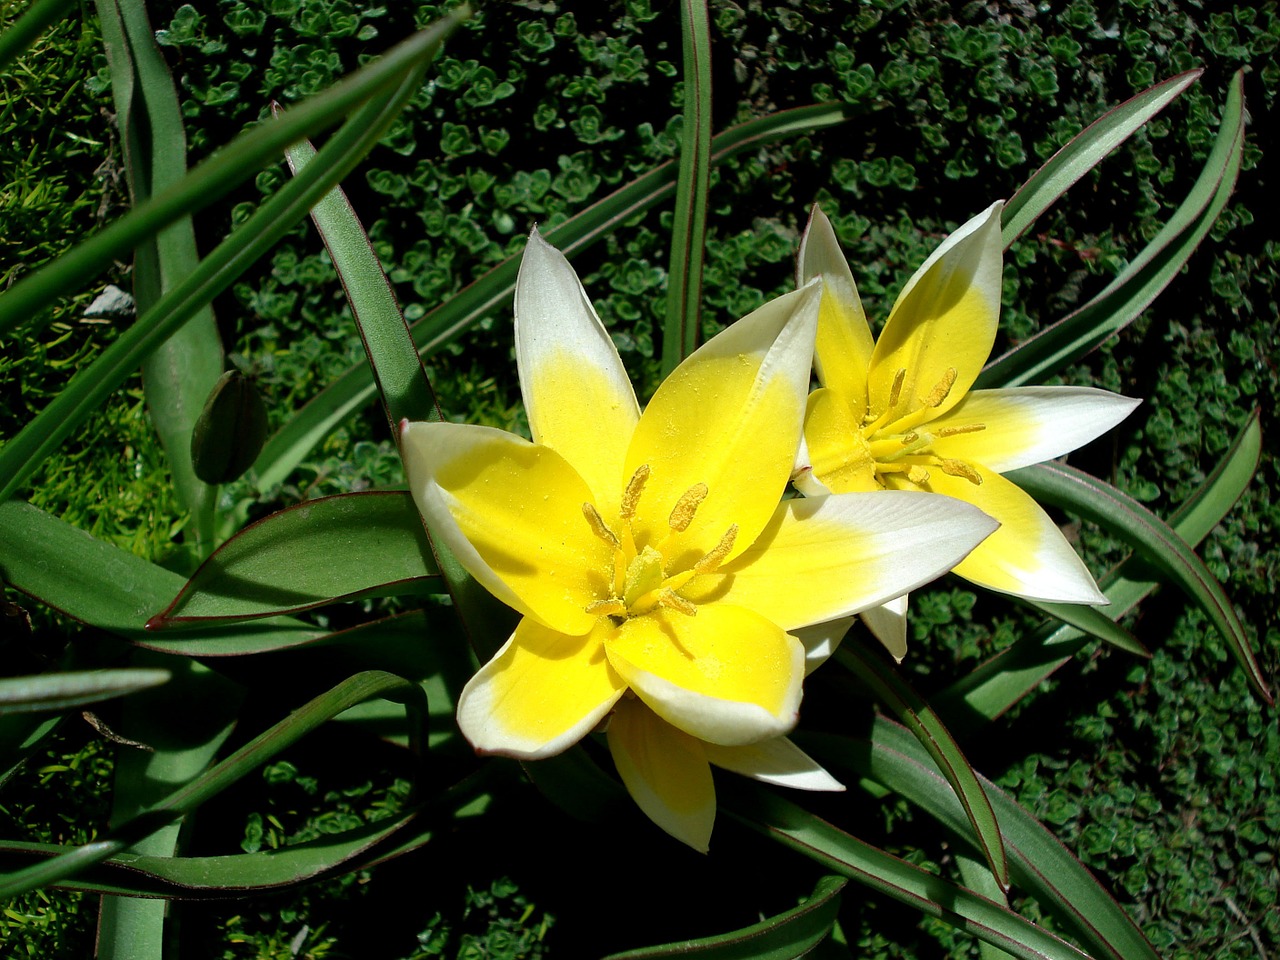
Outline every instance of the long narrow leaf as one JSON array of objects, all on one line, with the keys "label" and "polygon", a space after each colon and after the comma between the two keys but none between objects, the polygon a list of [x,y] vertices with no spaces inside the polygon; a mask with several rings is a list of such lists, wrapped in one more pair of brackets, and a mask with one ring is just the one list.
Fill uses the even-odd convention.
[{"label": "long narrow leaf", "polygon": [[890,709],[908,727],[945,775],[968,816],[976,845],[986,860],[996,882],[1004,891],[1009,887],[1008,866],[998,821],[973,769],[952,736],[931,708],[905,682],[898,678],[878,654],[859,644],[845,643],[836,651],[835,658],[871,689],[877,700]]},{"label": "long narrow leaf", "polygon": [[1046,463],[1012,472],[1007,476],[1037,499],[1062,507],[1100,524],[1122,538],[1153,566],[1199,603],[1205,613],[1227,642],[1258,696],[1270,705],[1274,702],[1233,606],[1218,582],[1188,544],[1172,529],[1138,502],[1112,486],[1064,464]]},{"label": "long narrow leaf", "polygon": [[1151,658],[1151,652],[1127,630],[1110,617],[1100,608],[1082,604],[1057,603],[1045,601],[1027,600],[1027,604],[1045,614],[1129,653],[1145,658]]},{"label": "long narrow leaf", "polygon": [[1055,323],[987,365],[976,382],[977,387],[1015,386],[1041,379],[1067,363],[1081,357],[1138,317],[1175,277],[1209,231],[1226,204],[1235,183],[1242,156],[1244,130],[1243,79],[1238,73],[1231,85],[1215,145],[1197,181],[1182,204],[1156,236],[1102,292],[1072,314]]},{"label": "long narrow leaf", "polygon": [[146,688],[166,683],[170,677],[169,671],[161,669],[136,669],[123,668],[81,671],[68,671],[0,679],[0,716],[23,712],[62,711],[86,704],[127,695]]},{"label": "long narrow leaf", "polygon": [[1002,212],[1002,237],[1006,248],[1029,228],[1031,224],[1091,169],[1197,80],[1204,71],[1198,69],[1185,72],[1162,82],[1139,94],[1100,117],[1057,152],[1009,199]]}]

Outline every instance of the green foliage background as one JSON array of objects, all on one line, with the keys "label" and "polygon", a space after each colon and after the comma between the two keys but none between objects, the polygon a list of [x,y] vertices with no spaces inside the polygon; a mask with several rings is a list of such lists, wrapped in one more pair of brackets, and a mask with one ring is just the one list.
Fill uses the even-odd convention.
[{"label": "green foliage background", "polygon": [[[1006,259],[1003,336],[1014,343],[1082,303],[1151,237],[1189,188],[1208,150],[1229,77],[1243,66],[1251,123],[1236,198],[1188,268],[1136,325],[1063,376],[1145,398],[1122,428],[1071,458],[1166,515],[1197,487],[1253,408],[1271,436],[1280,393],[1279,238],[1261,213],[1275,198],[1279,15],[1276,2],[1217,4],[1213,13],[1192,0],[976,3],[712,0],[716,129],[774,110],[832,98],[855,106],[859,118],[835,130],[746,153],[713,174],[704,321],[707,334],[787,288],[808,205],[819,200],[837,225],[871,317],[883,319],[899,287],[945,232],[1015,186],[1090,120],[1155,81],[1197,65],[1202,80],[1074,190]],[[1105,881],[1170,960],[1258,957],[1279,952],[1280,740],[1275,715],[1253,700],[1218,637],[1170,591],[1162,591],[1130,625],[1156,654],[1145,664],[1102,649],[1081,658],[967,749],[976,766],[1011,790]],[[531,224],[552,225],[674,153],[679,134],[679,7],[664,0],[490,3],[449,45],[426,86],[349,188],[411,320],[519,248]],[[223,0],[192,6],[165,0],[148,4],[180,89],[193,161],[264,116],[270,98],[286,104],[322,88],[441,11],[437,3],[362,6],[343,0]],[[0,283],[67,248],[125,203],[104,59],[91,17],[59,26],[0,80]],[[322,247],[305,224],[215,306],[228,348],[257,373],[277,425],[362,352]],[[29,499],[84,529],[148,558],[179,563],[180,517],[134,381],[34,480]],[[528,866],[479,859],[493,872],[411,900],[403,957],[455,954],[494,937],[508,957],[575,949],[574,911]],[[406,877],[397,867],[254,906],[190,909],[187,927],[217,941],[203,956],[284,956],[304,923],[306,956],[360,955],[360,908]],[[655,387],[669,211],[629,223],[575,262],[643,393]],[[1269,677],[1280,667],[1280,534],[1276,445],[1267,441],[1259,477],[1201,552],[1234,600]],[[904,667],[926,694],[976,665],[1032,622],[1019,608],[948,581],[914,600],[915,646]],[[0,791],[0,830],[29,839],[87,840],[93,817],[57,818],[49,810],[95,810],[113,751],[87,730],[64,733],[35,776]],[[53,325],[0,351],[0,437],[10,436],[126,323],[83,320],[89,289],[69,298]],[[379,412],[371,410],[337,430],[283,488],[258,491],[248,479],[225,492],[249,516],[307,497],[397,482],[400,468]],[[521,417],[505,307],[428,362],[443,406],[454,418],[519,428]],[[371,815],[358,783],[326,784],[323,760],[306,756],[244,801],[245,843],[305,835],[309,811],[335,790],[359,818]],[[855,955],[881,958],[971,955],[975,947],[945,928],[850,889],[841,924]],[[50,891],[8,905],[0,932],[17,956],[86,956],[95,902]],[[853,798],[866,809],[866,839],[919,837],[908,858],[945,866],[951,853],[903,803]],[[2,641],[8,672],[55,657],[69,630],[36,609],[34,633]],[[206,249],[285,176],[282,165],[196,221]],[[1086,524],[1079,545],[1095,574],[1120,557],[1119,546]],[[814,729],[848,721],[819,709],[804,719]],[[721,824],[711,857],[743,837]],[[553,816],[530,791],[533,816]],[[809,699],[823,703],[821,672]]]}]

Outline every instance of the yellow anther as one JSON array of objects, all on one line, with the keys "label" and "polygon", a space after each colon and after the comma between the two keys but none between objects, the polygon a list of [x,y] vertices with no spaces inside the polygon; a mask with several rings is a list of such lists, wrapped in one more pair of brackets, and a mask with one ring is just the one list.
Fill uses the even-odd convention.
[{"label": "yellow anther", "polygon": [[925,408],[936,408],[946,399],[958,376],[956,368],[948,368],[931,392],[922,402]]},{"label": "yellow anther", "polygon": [[689,616],[696,616],[696,605],[685,598],[681,597],[670,589],[662,589],[657,596],[657,602],[659,606],[667,607]]},{"label": "yellow anther", "polygon": [[739,528],[737,524],[732,524],[716,546],[694,564],[693,570],[700,574],[709,573],[715,570],[724,560],[732,550]]},{"label": "yellow anther", "polygon": [[976,485],[982,485],[983,477],[968,463],[954,459],[940,459],[936,460],[943,472],[951,476],[961,477]]},{"label": "yellow anther", "polygon": [[917,484],[923,484],[929,480],[929,472],[919,465],[911,465],[907,471],[907,477],[910,482]]},{"label": "yellow anther", "polygon": [[905,379],[906,371],[903,367],[896,372],[890,391],[888,409],[893,409],[898,404]]},{"label": "yellow anther", "polygon": [[594,506],[585,501],[582,505],[582,512],[592,531],[596,536],[616,549],[620,549],[620,542],[616,534],[608,528]]},{"label": "yellow anther", "polygon": [[588,614],[596,616],[626,616],[627,608],[621,600],[610,599],[591,602],[585,609]]},{"label": "yellow anther", "polygon": [[900,441],[903,446],[909,446],[915,443],[919,440],[919,433],[912,431],[900,437]]},{"label": "yellow anther", "polygon": [[629,481],[624,492],[621,505],[620,515],[623,520],[631,520],[634,516],[636,507],[650,474],[650,467],[646,464],[642,464],[635,472]]},{"label": "yellow anther", "polygon": [[978,423],[966,425],[942,427],[935,431],[935,436],[939,438],[971,433],[979,432],[986,429],[985,424]]},{"label": "yellow anther", "polygon": [[693,486],[682,495],[671,512],[669,518],[669,527],[676,532],[683,532],[688,528],[693,519],[698,507],[708,494],[708,486],[704,483],[698,483]]}]

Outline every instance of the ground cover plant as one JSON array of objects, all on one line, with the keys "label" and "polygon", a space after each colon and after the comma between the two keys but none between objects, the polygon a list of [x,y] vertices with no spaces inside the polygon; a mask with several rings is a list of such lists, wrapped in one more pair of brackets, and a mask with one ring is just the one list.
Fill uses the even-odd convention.
[{"label": "ground cover plant", "polygon": [[[217,594],[217,604],[358,597],[265,622],[293,636],[266,652],[264,620],[235,621],[223,634],[172,627],[143,633],[214,546],[250,522],[323,495],[393,489],[404,481],[389,417],[370,385],[319,415],[303,404],[364,361],[364,348],[327,254],[303,216],[214,298],[203,341],[229,357],[166,387],[146,374],[152,406],[181,412],[185,425],[158,425],[189,442],[193,420],[225,365],[247,372],[264,398],[269,440],[253,469],[219,487],[216,499],[177,462],[184,445],[159,438],[135,375],[38,457],[16,439],[72,375],[122,342],[134,317],[83,314],[108,281],[135,292],[143,315],[173,286],[144,255],[124,250],[35,309],[4,315],[1,569],[6,583],[4,938],[20,955],[85,955],[99,914],[108,933],[100,949],[127,954],[126,935],[142,931],[155,955],[366,955],[374,931],[387,935],[385,956],[603,954],[661,940],[711,936],[770,917],[792,953],[825,936],[822,950],[872,956],[999,955],[973,939],[972,914],[901,907],[883,888],[906,882],[877,865],[882,887],[840,886],[821,866],[756,834],[752,823],[847,856],[816,814],[912,865],[999,898],[976,829],[937,774],[912,781],[896,758],[924,749],[872,709],[923,708],[894,681],[910,683],[958,740],[968,761],[1051,829],[1092,870],[1151,943],[1105,928],[1091,941],[1048,892],[1014,871],[1015,912],[1099,955],[1264,957],[1279,945],[1275,720],[1214,618],[1165,568],[1124,568],[1134,583],[1163,582],[1121,622],[1151,651],[1149,659],[1098,641],[1068,640],[1019,660],[1044,614],[948,577],[911,595],[908,657],[895,670],[857,626],[837,659],[807,680],[799,743],[851,789],[834,798],[717,780],[721,809],[708,857],[671,842],[631,806],[601,742],[572,762],[476,760],[453,728],[451,700],[475,668],[430,575],[413,517],[390,500],[365,548],[372,576],[336,584],[296,560],[288,584]],[[1184,5],[709,4],[711,90],[706,133],[822,101],[837,108],[713,163],[708,174],[700,333],[704,338],[794,287],[794,264],[811,203],[831,218],[869,318],[885,318],[908,277],[955,227],[992,201],[1010,195],[1089,123],[1150,86],[1189,69],[1205,71],[1032,225],[1005,253],[998,356],[1095,299],[1188,200],[1185,268],[1173,253],[1122,290],[1169,281],[1168,290],[1092,351],[1003,366],[1003,380],[1095,385],[1144,400],[1116,432],[1070,456],[1070,464],[1129,494],[1195,545],[1240,617],[1238,638],[1269,683],[1280,651],[1272,598],[1276,565],[1273,448],[1262,444],[1257,477],[1248,483],[1258,434],[1267,437],[1276,399],[1275,240],[1259,215],[1273,182],[1269,163],[1280,26],[1273,3],[1209,13]],[[681,200],[628,211],[594,243],[572,217],[670,158],[696,126],[683,94],[697,85],[683,62],[678,6],[629,4],[494,5],[478,10],[405,94],[407,102],[364,161],[341,181],[415,330],[439,404],[452,420],[525,430],[511,353],[511,308],[498,294],[431,313],[507,257],[518,257],[534,222],[569,252],[643,403],[686,350],[667,319],[691,317],[687,256],[668,258],[672,235],[693,230],[697,176]],[[149,26],[133,6],[103,7],[45,30],[30,51],[5,66],[5,252],[0,307],[43,264],[179,176],[169,156],[145,161],[146,123],[129,133],[120,56],[108,65],[102,48],[132,49],[135,118],[166,116],[144,93],[155,88],[142,38],[153,26],[176,93],[166,122],[181,122],[192,167],[268,113],[319,93],[445,11],[434,5],[359,8],[345,3],[148,4]],[[179,850],[186,858],[323,850],[400,829],[368,854],[360,847],[327,878],[239,902],[192,900],[181,878],[106,866],[31,877],[95,837],[141,845],[159,863]],[[214,799],[193,798],[200,815],[145,839],[120,826],[169,793],[138,793],[139,773],[151,761],[171,764],[172,784],[193,780],[215,759],[242,758],[244,776]],[[262,172],[196,213],[179,278],[291,182],[280,143]],[[1113,515],[1088,513],[1089,498],[1067,499],[1075,548],[1100,582],[1133,546]],[[105,572],[118,597],[120,583],[163,585],[153,606],[106,603],[105,591],[86,599],[39,578],[43,569]],[[606,895],[581,883],[601,867],[590,851],[624,845],[635,873],[678,874],[663,896],[613,875]],[[412,732],[403,706],[375,696],[400,692],[412,703],[417,684],[360,673],[375,667],[426,685],[428,767],[393,742]],[[646,939],[600,924],[624,893],[668,924]],[[245,754],[261,731],[299,730],[339,706],[364,701],[270,756]],[[68,684],[87,668],[114,669],[88,710]],[[367,633],[313,645],[321,635],[392,616],[375,648]],[[701,891],[724,888],[737,909],[712,911]],[[1016,815],[996,801],[993,815],[1009,842]],[[204,729],[177,722],[202,695]],[[165,904],[94,893],[180,894]],[[1197,193],[1198,177],[1221,161],[1217,178]],[[1244,136],[1233,162],[1233,110]]]}]

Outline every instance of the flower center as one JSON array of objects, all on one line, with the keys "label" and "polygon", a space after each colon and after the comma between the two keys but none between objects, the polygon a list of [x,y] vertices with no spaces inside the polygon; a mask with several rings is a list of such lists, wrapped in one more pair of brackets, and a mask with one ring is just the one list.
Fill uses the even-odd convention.
[{"label": "flower center", "polygon": [[936,411],[947,398],[957,378],[956,368],[949,368],[926,397],[920,398],[920,406],[913,411],[903,401],[902,390],[906,375],[906,369],[897,370],[890,392],[888,406],[878,417],[868,414],[860,432],[872,459],[877,481],[884,487],[883,475],[902,474],[910,482],[917,485],[926,483],[930,476],[929,468],[934,467],[951,476],[961,477],[978,486],[983,482],[981,474],[967,461],[937,456],[931,449],[935,439],[985,430],[985,424],[980,423],[942,427],[931,432],[920,428],[936,416]]},{"label": "flower center", "polygon": [[595,536],[614,547],[614,566],[609,597],[592,602],[585,608],[588,613],[610,617],[617,625],[631,617],[643,616],[658,607],[665,607],[691,616],[696,614],[696,605],[679,592],[695,577],[715,571],[731,551],[738,532],[738,524],[731,525],[714,548],[685,569],[672,569],[661,551],[673,535],[687,530],[708,492],[706,484],[695,484],[678,499],[668,517],[669,534],[655,546],[650,544],[637,551],[632,524],[642,493],[650,474],[650,467],[646,464],[639,467],[626,486],[621,502],[619,528],[616,532],[606,524],[596,508],[590,502],[582,505],[583,515]]}]

